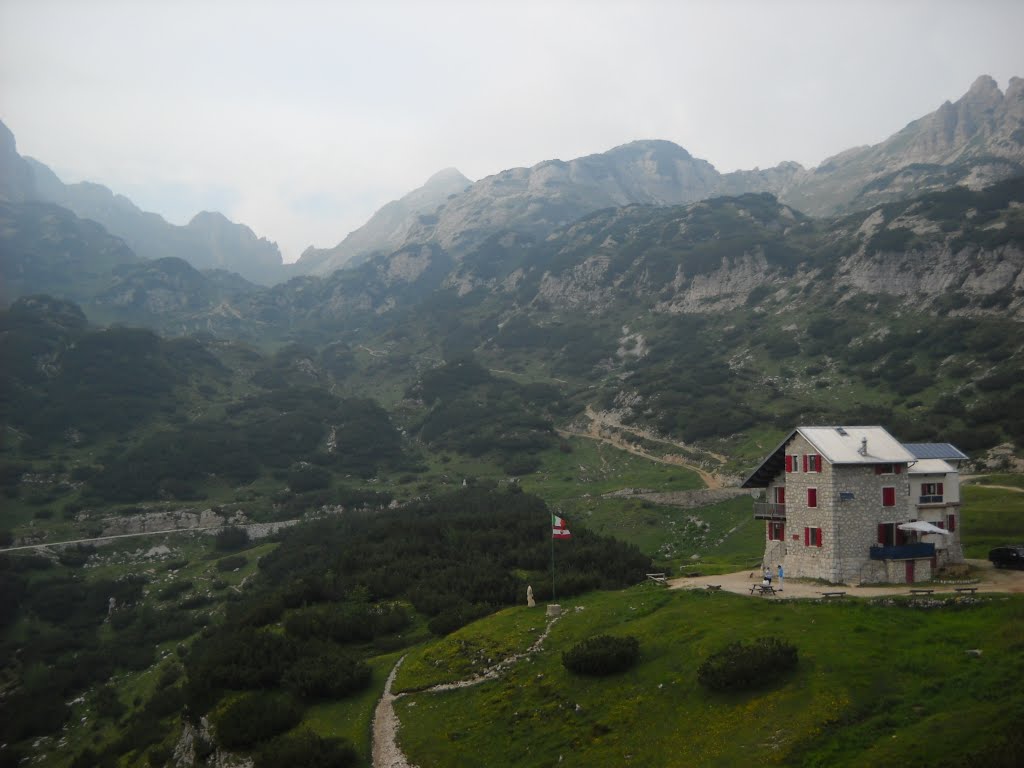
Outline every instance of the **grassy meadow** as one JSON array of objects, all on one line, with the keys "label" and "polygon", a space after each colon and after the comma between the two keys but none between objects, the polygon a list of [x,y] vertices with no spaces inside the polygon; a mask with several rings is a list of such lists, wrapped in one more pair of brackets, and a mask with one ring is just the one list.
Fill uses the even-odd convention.
[{"label": "grassy meadow", "polygon": [[[1013,683],[1024,671],[1024,597],[999,597],[924,604],[907,600],[826,604],[810,601],[759,602],[731,594],[668,591],[648,584],[620,592],[592,594],[562,603],[566,614],[556,622],[542,650],[499,679],[456,691],[411,693],[395,702],[402,722],[400,741],[410,761],[420,766],[731,766],[757,763],[775,765],[1012,765],[1012,747],[1020,748],[1019,723],[1024,717],[1024,696]],[[526,648],[545,626],[540,607],[509,609],[410,653],[396,681],[396,690],[420,690],[426,685],[459,679],[505,653]],[[775,635],[796,644],[801,658],[795,675],[772,689],[732,694],[709,693],[697,684],[696,669],[708,655],[735,640],[748,640]],[[641,661],[633,670],[607,678],[585,678],[568,673],[561,664],[561,654],[583,639],[600,633],[635,636],[641,644]],[[964,652],[981,648],[980,658]]]},{"label": "grassy meadow", "polygon": [[1012,488],[1024,488],[1024,475],[995,475],[988,478],[989,484],[964,485],[961,489],[962,502],[961,527],[965,557],[985,559],[989,550],[1000,545],[1024,543],[1024,492]]}]

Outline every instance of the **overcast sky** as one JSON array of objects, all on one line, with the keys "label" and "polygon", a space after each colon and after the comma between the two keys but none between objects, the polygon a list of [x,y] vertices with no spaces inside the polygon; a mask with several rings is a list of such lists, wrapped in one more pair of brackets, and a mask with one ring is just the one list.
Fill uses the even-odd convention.
[{"label": "overcast sky", "polygon": [[876,143],[944,102],[958,99],[981,73],[994,76],[1003,90],[1010,76],[1024,76],[1024,3],[1019,0],[845,1],[634,0],[409,2],[150,0],[0,0],[0,117],[15,134],[20,152],[50,165],[65,182],[94,180],[179,224],[201,210],[218,210],[278,243],[289,262],[307,246],[332,247],[385,203],[419,186],[436,171],[453,165],[473,180],[511,167],[596,153],[635,139],[669,139],[724,172],[794,160],[809,167],[850,146]]}]

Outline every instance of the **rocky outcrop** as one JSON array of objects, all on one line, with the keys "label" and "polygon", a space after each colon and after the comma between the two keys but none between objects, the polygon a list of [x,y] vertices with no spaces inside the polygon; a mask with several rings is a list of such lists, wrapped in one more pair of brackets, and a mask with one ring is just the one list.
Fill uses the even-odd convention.
[{"label": "rocky outcrop", "polygon": [[350,233],[341,243],[330,249],[307,248],[292,270],[298,274],[326,275],[340,268],[358,266],[374,253],[389,253],[398,249],[409,239],[409,233],[425,217],[430,217],[452,196],[462,192],[473,183],[454,168],[447,168],[435,174],[422,186],[398,200],[389,202],[374,214],[366,224]]},{"label": "rocky outcrop", "polygon": [[175,768],[196,768],[201,765],[207,768],[252,768],[254,762],[252,758],[240,756],[229,752],[217,746],[213,729],[207,717],[202,717],[198,726],[184,720],[181,736],[175,745],[172,758]]}]

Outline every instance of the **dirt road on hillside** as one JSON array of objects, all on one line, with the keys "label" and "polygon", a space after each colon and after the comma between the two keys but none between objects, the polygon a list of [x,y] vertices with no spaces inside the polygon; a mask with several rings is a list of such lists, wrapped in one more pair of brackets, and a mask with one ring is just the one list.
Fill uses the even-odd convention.
[{"label": "dirt road on hillside", "polygon": [[628,439],[629,436],[647,441],[661,444],[684,451],[702,453],[719,464],[724,464],[726,460],[724,456],[657,436],[645,429],[622,424],[619,418],[607,412],[596,412],[589,404],[584,411],[589,423],[584,431],[560,429],[556,431],[563,437],[573,436],[586,438],[605,443],[634,455],[659,463],[683,467],[696,472],[710,489],[718,489],[724,486],[723,478],[707,470],[681,454],[654,454]]}]

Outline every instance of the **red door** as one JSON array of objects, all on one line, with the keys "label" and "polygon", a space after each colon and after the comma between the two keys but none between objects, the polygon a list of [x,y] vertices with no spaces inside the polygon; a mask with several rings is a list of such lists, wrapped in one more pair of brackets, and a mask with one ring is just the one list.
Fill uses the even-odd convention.
[{"label": "red door", "polygon": [[915,561],[913,560],[906,560],[906,584],[914,584]]},{"label": "red door", "polygon": [[776,486],[775,491],[775,504],[785,504],[785,486]]}]

